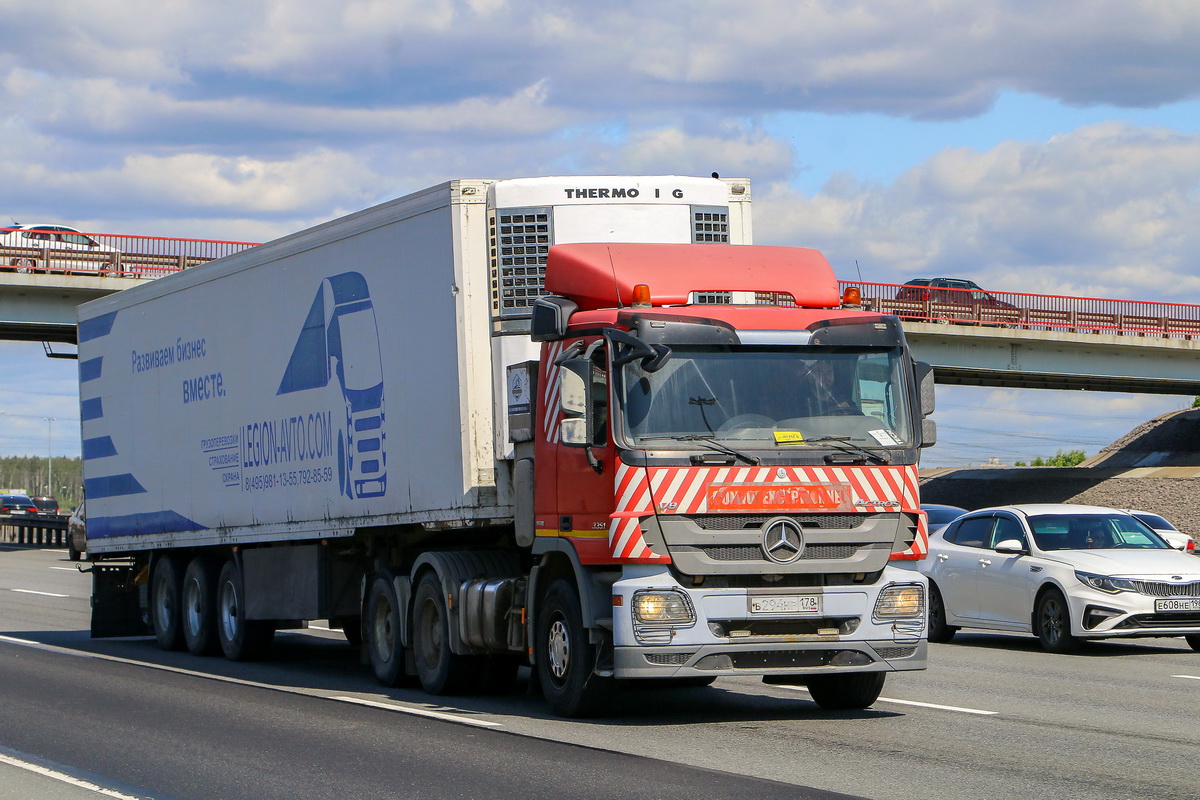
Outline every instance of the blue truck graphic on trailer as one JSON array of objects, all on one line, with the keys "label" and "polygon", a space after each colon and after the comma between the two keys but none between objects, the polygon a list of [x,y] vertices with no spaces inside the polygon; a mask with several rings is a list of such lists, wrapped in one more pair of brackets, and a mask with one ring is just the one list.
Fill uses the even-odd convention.
[{"label": "blue truck graphic on trailer", "polygon": [[336,377],[345,403],[345,429],[338,432],[337,445],[340,492],[351,499],[383,496],[386,491],[386,456],[384,430],[384,390],[377,325],[367,283],[359,272],[348,272],[323,279],[310,308],[277,391],[278,395],[326,387]]}]

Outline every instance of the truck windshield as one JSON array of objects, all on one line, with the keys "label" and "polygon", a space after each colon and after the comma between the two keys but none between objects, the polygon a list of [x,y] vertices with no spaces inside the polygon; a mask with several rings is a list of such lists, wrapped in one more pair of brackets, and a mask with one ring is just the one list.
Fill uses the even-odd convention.
[{"label": "truck windshield", "polygon": [[673,346],[671,359],[659,370],[648,374],[636,361],[623,367],[621,396],[623,432],[632,447],[656,449],[696,449],[696,436],[740,449],[775,449],[794,446],[833,446],[838,442],[861,449],[912,447],[908,393],[900,348],[696,346]]}]

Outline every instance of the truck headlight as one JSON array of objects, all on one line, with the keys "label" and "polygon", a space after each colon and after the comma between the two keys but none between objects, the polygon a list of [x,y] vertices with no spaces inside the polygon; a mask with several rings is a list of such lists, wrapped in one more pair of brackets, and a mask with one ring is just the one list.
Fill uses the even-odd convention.
[{"label": "truck headlight", "polygon": [[880,593],[875,603],[874,614],[875,619],[895,619],[921,617],[925,614],[925,592],[922,584],[893,584],[884,588]]},{"label": "truck headlight", "polygon": [[634,594],[632,602],[632,612],[635,622],[645,624],[660,624],[687,625],[694,624],[696,620],[690,601],[685,594],[675,591],[655,591],[640,591]]},{"label": "truck headlight", "polygon": [[1137,587],[1132,580],[1117,578],[1079,571],[1075,571],[1076,578],[1090,587],[1104,592],[1113,594],[1125,591],[1130,592],[1138,591]]}]

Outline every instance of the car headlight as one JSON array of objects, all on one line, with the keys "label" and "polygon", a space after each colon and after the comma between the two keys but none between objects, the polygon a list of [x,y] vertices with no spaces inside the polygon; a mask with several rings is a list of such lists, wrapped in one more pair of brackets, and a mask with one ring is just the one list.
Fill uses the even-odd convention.
[{"label": "car headlight", "polygon": [[690,624],[695,622],[695,616],[688,598],[681,592],[666,590],[668,591],[640,591],[634,594],[632,602],[632,614],[636,622],[646,624]]},{"label": "car headlight", "polygon": [[1089,587],[1108,593],[1129,592],[1137,592],[1137,587],[1132,580],[1117,578],[1080,571],[1075,571],[1076,578]]},{"label": "car headlight", "polygon": [[886,587],[880,592],[875,604],[874,617],[878,619],[894,619],[920,617],[925,614],[925,596],[924,587],[920,584],[894,584]]}]

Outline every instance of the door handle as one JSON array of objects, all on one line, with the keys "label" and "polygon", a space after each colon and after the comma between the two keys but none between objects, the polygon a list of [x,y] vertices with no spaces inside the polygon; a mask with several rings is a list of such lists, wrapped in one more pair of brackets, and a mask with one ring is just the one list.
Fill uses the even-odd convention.
[{"label": "door handle", "polygon": [[992,565],[992,561],[990,559],[982,558],[980,560],[979,558],[979,563],[984,566]]}]

